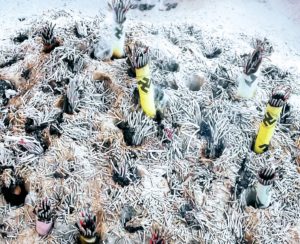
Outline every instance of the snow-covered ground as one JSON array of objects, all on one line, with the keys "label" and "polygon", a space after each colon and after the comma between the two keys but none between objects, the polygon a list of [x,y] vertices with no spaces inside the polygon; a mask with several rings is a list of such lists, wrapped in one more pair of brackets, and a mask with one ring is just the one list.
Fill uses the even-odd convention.
[{"label": "snow-covered ground", "polygon": [[[2,70],[4,78],[22,74],[27,66],[33,71],[27,82],[17,83],[23,93],[14,100],[18,110],[4,111],[11,116],[31,116],[40,122],[45,113],[47,120],[59,96],[42,88],[54,83],[63,83],[67,74],[84,80],[84,94],[79,112],[72,116],[64,115],[66,119],[62,124],[63,134],[61,138],[53,137],[49,150],[39,158],[32,159],[37,167],[28,166],[32,193],[44,186],[38,197],[45,193],[63,192],[65,186],[69,193],[78,182],[75,195],[81,196],[76,205],[77,211],[88,202],[96,210],[101,205],[107,215],[108,232],[112,241],[117,236],[128,236],[119,222],[126,202],[136,206],[142,205],[149,212],[141,218],[146,229],[144,236],[137,234],[139,243],[146,243],[152,222],[159,221],[172,231],[174,243],[190,243],[190,239],[216,241],[215,243],[233,243],[243,239],[256,240],[260,243],[285,243],[299,242],[299,176],[295,167],[300,172],[299,162],[295,158],[294,137],[298,137],[300,113],[296,112],[299,102],[299,88],[297,84],[300,68],[300,0],[178,0],[178,7],[169,11],[161,11],[161,5],[150,11],[131,10],[128,17],[128,35],[138,40],[144,33],[145,43],[160,54],[152,67],[153,84],[163,84],[172,105],[165,119],[166,127],[171,133],[171,147],[160,144],[164,137],[156,135],[156,128],[153,121],[145,118],[148,127],[147,138],[141,147],[130,147],[124,144],[121,131],[114,125],[112,115],[120,117],[120,121],[132,121],[131,127],[141,130],[144,117],[138,117],[140,112],[136,112],[131,97],[135,83],[128,77],[126,60],[122,59],[106,62],[91,59],[88,50],[94,36],[101,38],[106,22],[100,18],[91,19],[106,8],[106,0],[21,0],[0,0],[0,49],[5,50],[8,43],[8,56],[12,56],[15,50],[24,54],[24,59]],[[270,61],[264,58],[262,70],[273,66],[285,72],[285,68],[299,69],[283,78],[275,79],[260,72],[262,81],[255,99],[248,101],[236,101],[233,95],[236,88],[235,80],[242,70],[241,57],[251,51],[250,40],[257,37],[269,39],[274,48]],[[254,154],[249,148],[263,115],[262,111],[273,88],[283,84],[293,86],[292,116],[293,120],[290,134],[283,125],[278,125],[271,150],[261,156]],[[272,206],[264,211],[250,208],[240,212],[240,199],[232,200],[232,191],[245,179],[267,163],[276,165],[280,175],[276,183]],[[203,158],[203,140],[197,137],[203,123],[209,116],[213,116],[218,131],[226,134],[225,141],[229,143],[221,157],[212,160]],[[22,29],[29,29],[30,34],[37,32],[48,19],[58,24],[55,32],[64,42],[49,55],[43,54],[40,38],[30,38],[22,44],[15,44],[10,40]],[[33,243],[30,238],[39,238],[34,230],[33,219],[24,221],[10,216],[23,216],[23,210],[7,209],[0,203],[5,212],[5,220],[9,223],[18,239],[14,243]],[[127,156],[130,163],[137,165],[142,184],[122,188],[112,182],[113,170],[110,159],[116,159],[119,166],[127,164]],[[178,210],[189,201],[195,201],[197,208],[192,210],[197,224],[201,220],[201,231],[197,232],[179,220]],[[107,95],[100,89],[97,82],[90,82],[94,70],[102,71],[112,77]],[[81,50],[80,58],[87,66],[80,71],[69,70],[67,57],[73,54],[73,50]],[[85,38],[76,38],[73,32],[77,17],[91,27],[92,35]],[[75,215],[68,214],[68,225],[61,225],[60,219],[56,223],[51,238],[57,239],[65,229],[74,231]],[[12,120],[10,127],[3,127],[1,134],[23,136],[22,118]],[[206,82],[199,91],[188,89],[186,83],[200,71],[204,73]],[[222,56],[211,60],[206,58],[204,54],[210,42],[222,48]],[[58,180],[48,176],[60,169],[70,171],[68,181],[61,180],[61,188],[53,189]],[[170,60],[179,62],[180,72],[165,70],[158,65]],[[62,12],[51,12],[45,15],[51,9],[75,12],[69,15]],[[179,193],[169,194],[170,188]],[[24,84],[32,85],[22,89]]]},{"label": "snow-covered ground", "polygon": [[[158,24],[165,22],[196,22],[215,31],[219,35],[233,35],[237,33],[244,33],[250,35],[266,37],[271,40],[276,49],[271,60],[276,63],[282,63],[282,58],[286,56],[285,61],[287,68],[292,66],[300,68],[300,0],[224,0],[220,1],[216,0],[178,0],[178,7],[169,11],[160,11],[158,6],[150,11],[141,11],[137,10],[131,11],[129,19],[137,19],[151,22]],[[37,16],[51,9],[56,9],[69,10],[80,13],[87,16],[94,16],[99,12],[106,8],[106,0],[91,0],[87,1],[77,0],[47,0],[43,1],[37,0],[0,0],[0,40],[8,38],[14,32],[16,28],[22,27],[23,23],[19,21],[19,18],[26,18],[30,16]],[[146,0],[149,4],[158,0]]]}]

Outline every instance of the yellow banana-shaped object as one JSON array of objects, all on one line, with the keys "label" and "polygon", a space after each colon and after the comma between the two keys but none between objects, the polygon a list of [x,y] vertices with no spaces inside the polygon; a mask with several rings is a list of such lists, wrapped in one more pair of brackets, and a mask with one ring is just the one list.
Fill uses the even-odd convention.
[{"label": "yellow banana-shaped object", "polygon": [[263,153],[267,150],[270,143],[272,137],[274,133],[277,122],[280,117],[281,111],[282,111],[282,107],[274,107],[269,104],[268,104],[264,118],[260,125],[257,137],[255,142],[254,151],[259,154]]},{"label": "yellow banana-shaped object", "polygon": [[80,238],[78,239],[80,239],[80,243],[83,244],[92,244],[96,242],[96,237],[88,238],[86,238],[81,235],[80,234]]},{"label": "yellow banana-shaped object", "polygon": [[154,118],[156,114],[156,110],[154,100],[154,89],[153,85],[151,81],[149,65],[147,63],[147,65],[141,68],[136,68],[136,77],[138,81],[138,89],[142,108],[146,115],[152,118]]}]

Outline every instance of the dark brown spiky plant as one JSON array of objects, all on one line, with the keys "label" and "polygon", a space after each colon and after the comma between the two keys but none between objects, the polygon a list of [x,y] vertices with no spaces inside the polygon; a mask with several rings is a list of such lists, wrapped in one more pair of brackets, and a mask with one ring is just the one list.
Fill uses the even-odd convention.
[{"label": "dark brown spiky plant", "polygon": [[50,144],[50,140],[48,131],[47,130],[49,124],[50,123],[46,122],[40,124],[36,124],[34,120],[28,117],[26,118],[25,127],[25,132],[30,135],[34,136],[34,137],[43,149],[45,151],[49,148]]},{"label": "dark brown spiky plant", "polygon": [[59,41],[58,41],[54,35],[54,31],[55,25],[51,24],[48,24],[42,29],[41,34],[42,39],[44,47],[43,51],[46,53],[50,53],[52,50],[60,45]]},{"label": "dark brown spiky plant", "polygon": [[96,231],[96,215],[89,210],[87,209],[88,210],[83,210],[81,213],[81,217],[75,225],[77,227],[79,231],[79,235],[78,242],[82,244],[89,243],[97,243],[98,241],[98,237]]},{"label": "dark brown spiky plant", "polygon": [[123,187],[128,186],[131,182],[135,182],[136,180],[140,179],[140,175],[139,177],[137,169],[136,167],[130,167],[127,162],[120,164],[119,165],[115,163],[114,166],[112,178],[113,178],[114,182],[118,184]]},{"label": "dark brown spiky plant", "polygon": [[247,59],[244,66],[243,72],[238,78],[238,86],[237,93],[238,97],[249,99],[254,97],[256,93],[258,85],[259,80],[260,80],[258,75],[256,75],[257,71],[258,71],[263,59],[271,54],[273,50],[272,46],[270,46],[270,44],[267,39],[262,40],[264,41],[258,40],[256,40],[254,52],[253,50],[252,54],[246,55]]},{"label": "dark brown spiky plant", "polygon": [[259,40],[257,40],[256,43],[256,48],[248,58],[244,67],[244,72],[246,75],[250,75],[256,73],[261,65],[264,54],[264,42]]},{"label": "dark brown spiky plant", "polygon": [[53,224],[53,211],[51,207],[51,203],[49,199],[47,197],[43,199],[38,206],[36,206],[34,211],[37,216],[36,225],[36,230],[41,236],[45,236],[46,235],[51,231]]},{"label": "dark brown spiky plant", "polygon": [[129,176],[127,170],[127,164],[124,164],[115,169],[113,173],[113,177],[112,177],[115,182],[122,186],[122,187],[127,186],[131,183],[130,182]]},{"label": "dark brown spiky plant", "polygon": [[152,235],[149,243],[152,244],[166,244],[166,239],[161,228],[156,224],[155,223],[152,227],[151,233]]},{"label": "dark brown spiky plant", "polygon": [[273,89],[271,97],[269,100],[269,104],[273,107],[281,107],[285,104],[289,97],[291,92],[291,88],[288,86],[281,86],[274,89]]}]

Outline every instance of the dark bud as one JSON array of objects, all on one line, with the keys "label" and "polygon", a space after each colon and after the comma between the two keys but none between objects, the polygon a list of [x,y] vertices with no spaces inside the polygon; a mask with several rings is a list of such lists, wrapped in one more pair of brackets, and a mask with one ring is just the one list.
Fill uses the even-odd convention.
[{"label": "dark bud", "polygon": [[146,11],[150,10],[155,7],[155,5],[145,4],[140,4],[139,6],[139,10],[142,11]]},{"label": "dark bud", "polygon": [[41,35],[44,47],[44,52],[46,53],[50,53],[54,48],[59,46],[59,43],[54,36],[54,29],[55,25],[50,24],[49,26],[49,24],[43,28],[41,32]]},{"label": "dark bud", "polygon": [[21,43],[28,39],[28,35],[27,34],[19,33],[17,37],[13,38],[13,41],[16,43]]},{"label": "dark bud", "polygon": [[121,186],[124,187],[124,186],[128,186],[130,183],[129,177],[128,179],[126,176],[124,177],[117,172],[114,172],[113,177],[114,182],[115,182]]},{"label": "dark bud", "polygon": [[206,58],[211,59],[216,58],[222,53],[222,49],[214,47],[212,51],[208,53],[209,52],[205,52],[205,54],[204,54]]},{"label": "dark bud", "polygon": [[70,103],[69,104],[69,100],[67,96],[68,95],[64,95],[63,108],[63,112],[64,112],[68,114],[74,114],[74,111]]},{"label": "dark bud", "polygon": [[27,69],[26,69],[22,72],[21,77],[22,77],[26,80],[28,80],[30,77],[31,73],[31,69],[29,68]]},{"label": "dark bud", "polygon": [[51,124],[49,130],[50,135],[55,135],[59,137],[62,135],[62,130],[60,126],[58,125],[60,124]]},{"label": "dark bud", "polygon": [[0,95],[2,98],[3,99],[9,99],[9,97],[6,97],[6,91],[9,90],[16,90],[12,83],[10,81],[6,80],[1,80],[0,78]]},{"label": "dark bud", "polygon": [[262,61],[263,49],[261,46],[257,46],[255,50],[253,52],[249,57],[247,61],[246,66],[244,68],[244,73],[248,75],[250,75],[256,73]]},{"label": "dark bud", "polygon": [[200,125],[200,136],[202,136],[206,138],[212,138],[212,132],[210,127],[209,124],[204,121],[202,121]]},{"label": "dark bud", "polygon": [[276,171],[272,168],[267,167],[263,168],[263,169],[259,171],[258,176],[258,181],[263,185],[269,185],[273,184],[273,183],[275,180],[276,175]]},{"label": "dark bud", "polygon": [[168,3],[164,5],[166,6],[165,12],[166,11],[170,11],[171,9],[175,9],[177,7],[178,3]]},{"label": "dark bud", "polygon": [[139,99],[140,101],[139,95],[138,88],[136,87],[133,92],[133,96],[132,99],[135,106],[136,104],[136,107],[139,103]]},{"label": "dark bud", "polygon": [[142,231],[145,229],[141,226],[134,225],[134,224],[130,222],[136,215],[136,212],[132,206],[126,206],[125,208],[124,206],[121,216],[121,221],[125,229],[126,230],[130,233],[134,233],[141,230]]},{"label": "dark bud", "polygon": [[133,128],[129,127],[129,126],[128,122],[119,122],[121,123],[117,124],[117,127],[122,130],[123,134],[123,137],[125,142],[127,146],[134,146],[133,139],[134,133],[135,135],[135,130]]},{"label": "dark bud", "polygon": [[25,131],[26,133],[30,133],[38,131],[41,131],[48,127],[48,123],[46,122],[42,123],[39,125],[34,125],[34,123],[33,119],[29,118],[26,118],[25,127]]}]

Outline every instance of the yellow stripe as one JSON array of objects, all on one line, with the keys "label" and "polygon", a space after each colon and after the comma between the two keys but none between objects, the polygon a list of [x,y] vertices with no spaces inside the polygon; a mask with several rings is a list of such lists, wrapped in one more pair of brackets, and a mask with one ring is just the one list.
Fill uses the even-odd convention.
[{"label": "yellow stripe", "polygon": [[264,151],[265,145],[269,146],[271,140],[275,130],[276,125],[281,113],[282,109],[282,107],[273,107],[268,104],[264,118],[260,125],[257,137],[255,142],[254,151],[259,154],[263,153]]},{"label": "yellow stripe", "polygon": [[136,69],[136,77],[138,81],[138,87],[141,105],[143,110],[148,117],[154,118],[156,114],[156,110],[154,100],[154,88],[152,82],[151,83],[149,64],[144,67],[139,69]]},{"label": "yellow stripe", "polygon": [[95,243],[96,239],[96,237],[90,238],[86,238],[81,235],[80,236],[80,240],[81,244],[86,244]]}]

